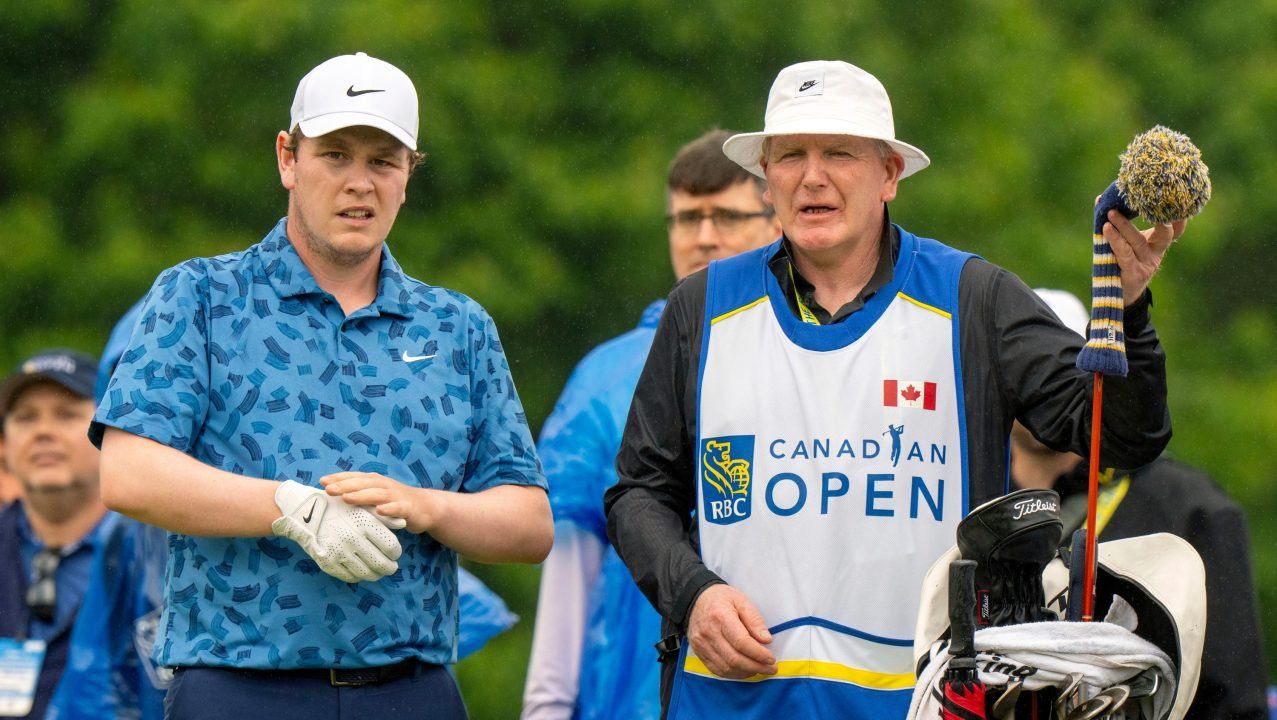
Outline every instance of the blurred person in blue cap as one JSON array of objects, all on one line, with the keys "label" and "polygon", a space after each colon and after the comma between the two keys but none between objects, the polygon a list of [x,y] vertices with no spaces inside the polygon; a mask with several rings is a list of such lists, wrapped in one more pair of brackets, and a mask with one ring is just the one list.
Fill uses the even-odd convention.
[{"label": "blurred person in blue cap", "polygon": [[0,508],[4,507],[15,500],[20,496],[20,487],[16,479],[6,471],[0,468]]},{"label": "blurred person in blue cap", "polygon": [[[669,296],[634,394],[617,460],[618,481],[605,495],[608,535],[647,598],[664,618],[662,702],[670,718],[905,717],[915,680],[912,647],[923,574],[953,543],[957,524],[970,509],[1008,492],[1008,433],[1017,418],[1055,448],[1081,451],[1089,440],[1091,376],[1073,365],[1082,344],[1019,279],[1002,268],[891,223],[887,208],[904,180],[929,165],[927,154],[896,137],[891,101],[877,77],[843,61],[812,61],[783,68],[771,86],[763,131],[732,136],[724,145],[725,155],[764,180],[784,235],[769,246],[713,263],[682,281]],[[1138,465],[1154,460],[1170,438],[1163,355],[1149,318],[1148,282],[1182,223],[1139,231],[1126,219],[1112,216],[1103,233],[1120,260],[1131,374],[1105,387],[1104,458],[1111,464]]]},{"label": "blurred person in blue cap", "polygon": [[[1101,542],[1164,532],[1186,539],[1202,558],[1206,576],[1207,621],[1197,691],[1186,717],[1203,720],[1262,720],[1265,716],[1265,667],[1251,566],[1251,550],[1245,513],[1209,475],[1193,467],[1165,456],[1134,470],[1107,469],[1101,472],[1096,529]],[[1055,451],[1040,442],[1017,421],[1011,435],[1011,477],[1017,488],[1053,488],[1061,497],[1060,517],[1064,525],[1063,540],[1067,543],[1073,531],[1086,524],[1088,465],[1079,453]],[[1035,289],[1065,326],[1085,338],[1089,315],[1080,300],[1064,290]]]},{"label": "blurred person in blue cap", "polygon": [[494,322],[470,297],[407,277],[385,246],[417,162],[418,100],[409,76],[390,64],[361,53],[329,59],[302,77],[293,101],[289,129],[276,134],[275,155],[281,182],[288,191],[288,214],[258,243],[241,252],[188,261],[161,274],[144,302],[137,326],[107,388],[90,433],[103,449],[102,497],[113,509],[171,532],[163,607],[154,654],[157,664],[177,668],[165,699],[167,717],[306,719],[394,715],[437,718],[464,718],[464,704],[446,666],[457,659],[458,554],[487,562],[540,562],[552,543],[552,524],[543,476]]},{"label": "blurred person in blue cap", "polygon": [[[637,327],[596,347],[577,365],[545,425],[537,445],[546,471],[556,526],[554,547],[543,566],[535,630],[522,713],[524,720],[650,718],[659,717],[659,667],[654,646],[660,639],[660,618],[648,604],[607,539],[601,496],[616,480],[615,459],[631,397],[665,302],[657,299],[644,310]],[[668,247],[675,278],[680,280],[717,260],[765,245],[779,236],[779,225],[763,196],[764,184],[724,156],[721,145],[732,134],[715,129],[679,149],[669,168],[666,184]]]},{"label": "blurred person in blue cap", "polygon": [[88,582],[95,549],[117,516],[108,513],[99,496],[99,453],[86,436],[94,409],[93,390],[97,361],[86,354],[68,350],[46,350],[26,360],[0,385],[0,442],[4,465],[21,486],[21,497],[0,512],[0,660],[0,715],[42,718],[66,666],[71,633]]}]

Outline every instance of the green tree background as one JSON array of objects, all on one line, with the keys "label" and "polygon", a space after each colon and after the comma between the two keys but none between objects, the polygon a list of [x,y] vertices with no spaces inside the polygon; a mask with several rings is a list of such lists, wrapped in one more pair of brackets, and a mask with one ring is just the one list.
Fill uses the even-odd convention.
[{"label": "green tree background", "polygon": [[[1249,512],[1270,674],[1277,658],[1277,555],[1262,550],[1277,541],[1277,391],[1272,230],[1277,223],[1277,3],[1236,0],[1038,3],[1019,0],[790,2],[583,0],[547,3],[223,0],[45,0],[0,2],[0,342],[0,366],[51,344],[99,351],[111,326],[161,270],[186,258],[240,249],[258,240],[287,207],[271,156],[274,133],[285,126],[297,79],[331,55],[363,50],[396,63],[415,79],[421,99],[422,146],[431,156],[413,179],[390,246],[412,275],[468,293],[489,308],[500,327],[529,416],[538,429],[575,362],[593,345],[631,327],[645,303],[667,292],[672,281],[662,227],[664,169],[675,148],[712,126],[757,130],[772,77],[784,64],[817,57],[847,59],[879,75],[893,96],[898,134],[931,154],[933,168],[905,182],[892,219],[1015,270],[1030,284],[1088,293],[1090,203],[1116,172],[1116,157],[1133,135],[1159,122],[1191,134],[1211,166],[1215,199],[1174,249],[1155,284],[1156,322],[1169,354],[1175,456],[1207,469]],[[535,610],[536,568],[474,566],[524,620],[458,669],[474,718],[516,716]]]}]

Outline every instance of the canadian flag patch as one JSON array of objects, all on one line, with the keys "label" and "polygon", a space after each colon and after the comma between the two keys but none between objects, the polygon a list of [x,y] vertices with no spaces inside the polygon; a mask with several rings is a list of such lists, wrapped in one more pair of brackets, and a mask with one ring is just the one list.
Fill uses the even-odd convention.
[{"label": "canadian flag patch", "polygon": [[891,407],[908,407],[934,411],[936,407],[936,396],[937,386],[934,382],[910,380],[885,379],[883,393],[884,406]]}]

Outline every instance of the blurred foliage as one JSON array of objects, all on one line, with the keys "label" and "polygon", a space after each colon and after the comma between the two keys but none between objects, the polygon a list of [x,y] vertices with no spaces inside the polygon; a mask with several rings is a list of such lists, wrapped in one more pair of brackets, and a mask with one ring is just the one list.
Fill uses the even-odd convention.
[{"label": "blurred foliage", "polygon": [[[99,351],[112,324],[161,270],[188,257],[240,249],[259,239],[287,207],[270,152],[275,132],[284,128],[297,79],[328,56],[360,50],[393,62],[415,79],[421,100],[422,146],[431,156],[415,176],[390,244],[412,275],[468,293],[487,306],[498,321],[530,417],[540,425],[574,363],[593,345],[632,326],[643,306],[671,285],[662,225],[664,169],[675,148],[713,126],[757,130],[772,77],[785,64],[811,58],[845,58],[877,74],[892,93],[899,136],[929,152],[934,167],[906,182],[892,210],[895,221],[1014,269],[1032,285],[1088,292],[1090,203],[1116,172],[1116,157],[1137,132],[1160,122],[1192,135],[1213,170],[1214,200],[1173,251],[1156,282],[1156,322],[1168,350],[1176,456],[1207,469],[1249,510],[1256,549],[1277,543],[1277,453],[1270,451],[1277,420],[1272,230],[1277,224],[1277,2],[1236,0],[1043,3],[981,0],[934,4],[883,0],[677,3],[654,0],[578,0],[546,3],[366,1],[282,4],[274,1],[0,0],[5,30],[0,35],[0,249],[0,364],[11,368],[23,355],[52,344]],[[476,719],[517,714],[535,600],[535,568],[479,567],[525,622],[459,668]],[[1255,554],[1270,666],[1277,660],[1277,554]]]}]

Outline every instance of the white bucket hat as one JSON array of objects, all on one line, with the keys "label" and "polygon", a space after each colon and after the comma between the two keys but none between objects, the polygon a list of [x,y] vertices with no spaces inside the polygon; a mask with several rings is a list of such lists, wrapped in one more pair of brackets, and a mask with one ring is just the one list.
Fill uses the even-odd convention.
[{"label": "white bucket hat", "polygon": [[761,132],[738,134],[728,139],[722,148],[726,156],[753,174],[764,178],[760,158],[765,139],[776,135],[810,134],[850,135],[886,141],[904,160],[903,179],[927,167],[931,161],[922,150],[896,139],[891,104],[885,89],[875,76],[857,67],[843,61],[809,61],[786,67],[779,73],[770,90],[765,117],[765,129]]},{"label": "white bucket hat", "polygon": [[406,74],[391,64],[360,52],[353,55],[344,55],[331,58],[312,69],[299,83],[291,109],[290,131],[299,127],[306,137],[317,137],[343,128],[355,126],[370,126],[390,134],[412,150],[417,150],[418,118],[418,101],[414,85]]}]

